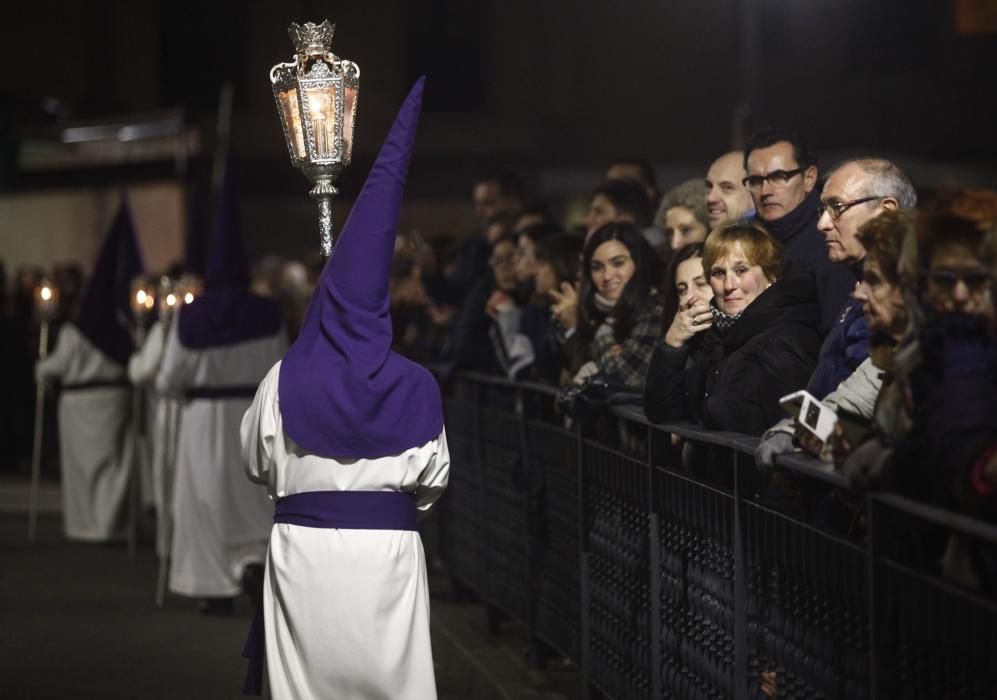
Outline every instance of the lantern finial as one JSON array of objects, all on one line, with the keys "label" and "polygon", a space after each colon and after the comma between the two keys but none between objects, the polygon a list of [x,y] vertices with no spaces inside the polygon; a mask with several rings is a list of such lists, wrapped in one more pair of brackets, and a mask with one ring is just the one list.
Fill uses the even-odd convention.
[{"label": "lantern finial", "polygon": [[296,49],[297,53],[304,56],[329,53],[331,49],[331,45],[335,26],[326,19],[322,23],[317,25],[311,22],[307,22],[303,25],[293,22],[289,26],[288,31],[290,38]]}]

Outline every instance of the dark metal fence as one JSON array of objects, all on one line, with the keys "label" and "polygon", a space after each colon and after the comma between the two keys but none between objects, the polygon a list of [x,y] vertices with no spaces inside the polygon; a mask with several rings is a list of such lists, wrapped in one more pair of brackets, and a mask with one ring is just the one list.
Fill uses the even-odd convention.
[{"label": "dark metal fence", "polygon": [[[991,585],[997,578],[997,527],[885,493],[858,498],[832,470],[810,459],[783,458],[778,481],[759,478],[751,454],[758,439],[683,425],[649,425],[639,410],[619,407],[593,432],[566,428],[553,409],[553,388],[473,374],[463,374],[446,404],[446,423],[453,464],[445,510],[444,549],[451,574],[490,607],[527,624],[538,648],[576,661],[590,694],[618,698],[997,698],[997,605]],[[673,445],[672,435],[685,439],[685,449]]]}]

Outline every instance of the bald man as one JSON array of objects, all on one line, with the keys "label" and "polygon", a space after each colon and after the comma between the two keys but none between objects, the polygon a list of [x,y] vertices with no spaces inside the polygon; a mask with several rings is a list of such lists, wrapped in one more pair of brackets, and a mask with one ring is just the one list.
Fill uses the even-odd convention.
[{"label": "bald man", "polygon": [[741,181],[745,176],[743,152],[731,151],[717,158],[709,168],[705,181],[705,196],[711,230],[723,222],[740,220],[751,213],[753,204],[750,194]]}]

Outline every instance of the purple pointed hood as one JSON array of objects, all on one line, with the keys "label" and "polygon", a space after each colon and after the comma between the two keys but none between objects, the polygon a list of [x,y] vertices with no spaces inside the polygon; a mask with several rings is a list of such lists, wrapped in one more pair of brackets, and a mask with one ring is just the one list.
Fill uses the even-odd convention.
[{"label": "purple pointed hood", "polygon": [[373,166],[313,294],[300,335],[283,360],[279,380],[280,409],[285,430],[294,441],[308,451],[328,458],[375,458],[399,454],[436,438],[443,429],[442,404],[437,381],[426,369],[391,351],[392,335],[388,283],[400,208],[419,116],[425,78],[419,78],[403,104]]},{"label": "purple pointed hood", "polygon": [[127,199],[123,198],[118,212],[104,241],[82,300],[77,325],[85,337],[111,359],[125,365],[135,348],[130,331],[133,323],[130,304],[131,286],[133,279],[143,273],[143,264]]},{"label": "purple pointed hood", "polygon": [[276,334],[281,330],[280,310],[276,302],[251,294],[248,289],[250,280],[248,264],[244,248],[239,216],[235,169],[230,158],[226,165],[219,201],[217,205],[204,280],[204,292],[191,304],[181,308],[177,321],[180,342],[187,348],[198,349],[230,345]]}]

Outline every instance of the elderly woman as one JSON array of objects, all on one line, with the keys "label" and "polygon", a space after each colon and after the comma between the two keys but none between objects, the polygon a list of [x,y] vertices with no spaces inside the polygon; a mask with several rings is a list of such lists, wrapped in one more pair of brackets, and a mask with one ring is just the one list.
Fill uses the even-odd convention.
[{"label": "elderly woman", "polygon": [[687,180],[665,193],[655,217],[655,224],[663,231],[672,251],[680,250],[684,246],[705,241],[710,229],[708,213],[705,201],[702,179]]},{"label": "elderly woman", "polygon": [[[662,309],[657,297],[660,274],[658,258],[636,225],[624,222],[613,222],[596,229],[585,245],[582,264],[582,279],[577,298],[571,285],[561,284],[561,292],[554,292],[556,316],[567,332],[572,333],[573,355],[584,363],[572,379],[578,384],[596,373],[610,382],[640,393],[655,340],[660,332]],[[576,307],[574,318],[562,309]]]},{"label": "elderly woman", "polygon": [[[686,420],[701,422],[704,427],[758,435],[781,417],[779,398],[805,383],[813,369],[820,348],[819,313],[813,276],[784,270],[780,244],[759,224],[733,223],[716,228],[705,241],[702,263],[714,295],[709,305],[695,304],[678,312],[679,316],[658,344],[651,359],[644,390],[644,407],[648,418],[655,422]],[[691,342],[699,327],[709,325],[698,343]]]},{"label": "elderly woman", "polygon": [[[864,442],[844,463],[845,472],[860,482],[885,479],[891,463],[904,470],[896,485],[914,495],[950,507],[997,519],[997,500],[992,496],[997,485],[997,347],[992,294],[997,243],[997,193],[966,191],[946,194],[919,212],[914,233],[907,237],[898,267],[910,301],[912,325],[895,353],[891,367],[895,386],[885,391],[876,411],[876,426],[884,440]],[[895,444],[896,454],[884,447]]]}]

